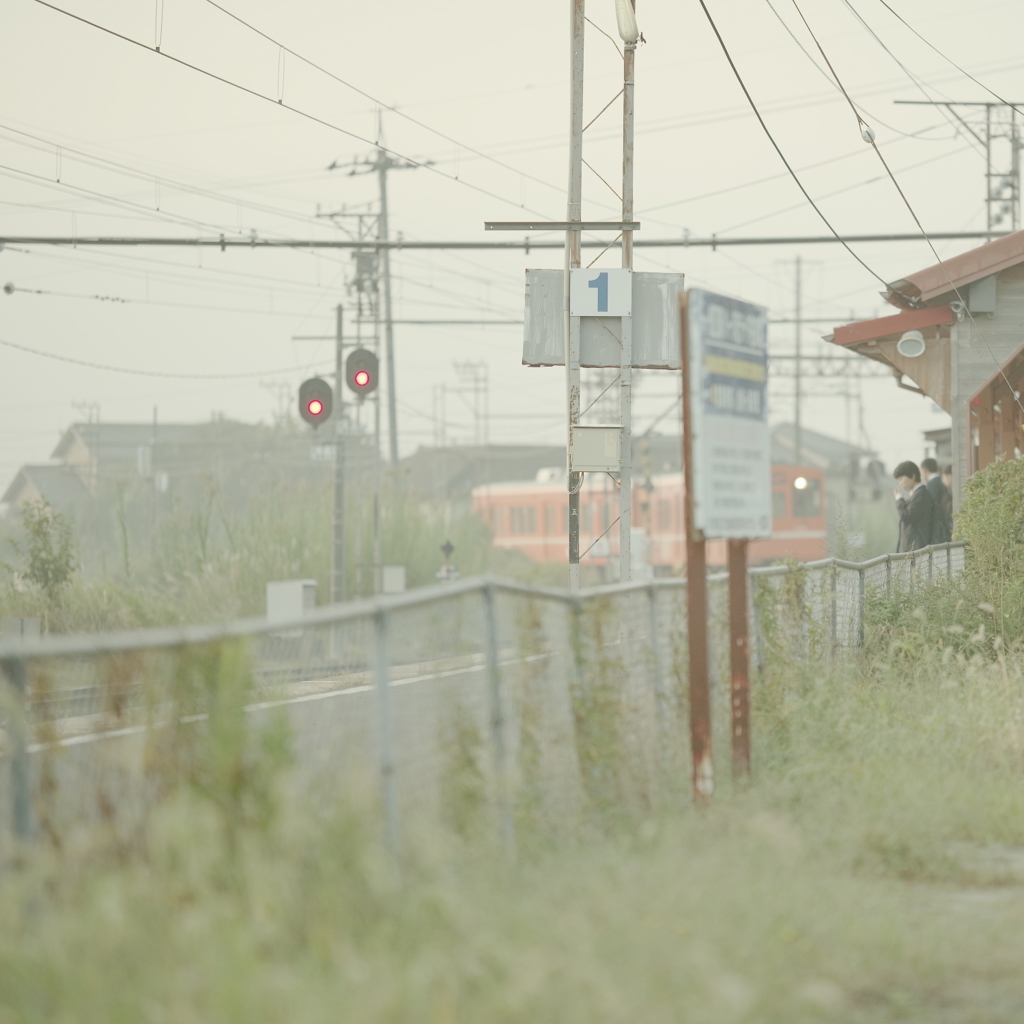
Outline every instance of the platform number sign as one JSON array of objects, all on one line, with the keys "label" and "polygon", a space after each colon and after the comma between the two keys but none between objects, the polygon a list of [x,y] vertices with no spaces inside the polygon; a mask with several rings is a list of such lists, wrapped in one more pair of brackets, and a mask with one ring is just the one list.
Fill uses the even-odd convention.
[{"label": "platform number sign", "polygon": [[608,272],[604,271],[599,274],[588,282],[588,288],[597,288],[597,309],[598,313],[607,313],[608,309]]},{"label": "platform number sign", "polygon": [[600,316],[619,317],[632,315],[632,270],[619,268],[607,270],[581,268],[571,270],[570,293],[570,314],[574,316]]}]

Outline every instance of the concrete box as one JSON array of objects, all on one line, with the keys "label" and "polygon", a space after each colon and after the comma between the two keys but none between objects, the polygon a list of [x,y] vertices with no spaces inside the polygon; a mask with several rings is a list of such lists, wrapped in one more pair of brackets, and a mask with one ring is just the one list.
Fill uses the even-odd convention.
[{"label": "concrete box", "polygon": [[298,619],[309,609],[315,608],[317,581],[312,579],[299,579],[297,580],[274,581],[266,583],[267,620],[273,622],[288,621]]}]

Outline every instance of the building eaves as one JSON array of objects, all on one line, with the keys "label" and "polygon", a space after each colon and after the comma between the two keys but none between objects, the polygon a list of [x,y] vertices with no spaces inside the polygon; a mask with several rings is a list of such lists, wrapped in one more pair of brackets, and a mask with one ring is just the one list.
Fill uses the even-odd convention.
[{"label": "building eaves", "polygon": [[889,284],[883,297],[893,305],[906,309],[919,307],[981,279],[1024,262],[1024,231],[1018,231],[989,242]]},{"label": "building eaves", "polygon": [[927,327],[954,323],[956,316],[948,305],[938,306],[904,311],[897,314],[872,320],[860,321],[836,327],[831,335],[824,339],[844,347],[901,335],[910,330],[920,330]]}]

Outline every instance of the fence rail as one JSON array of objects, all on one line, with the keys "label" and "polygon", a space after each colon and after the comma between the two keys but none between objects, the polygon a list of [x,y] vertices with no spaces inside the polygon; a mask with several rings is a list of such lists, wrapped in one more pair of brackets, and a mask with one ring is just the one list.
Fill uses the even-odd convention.
[{"label": "fence rail", "polygon": [[[595,588],[577,593],[481,576],[382,598],[318,608],[289,623],[250,619],[224,624],[0,641],[0,665],[7,677],[0,784],[0,833],[25,838],[40,833],[63,835],[101,820],[114,829],[136,829],[166,785],[168,772],[195,771],[197,737],[215,733],[228,693],[236,693],[255,732],[283,718],[289,731],[296,784],[307,792],[337,793],[375,787],[390,843],[399,850],[404,832],[441,820],[459,830],[487,821],[509,845],[521,828],[553,830],[596,807],[648,807],[689,792],[687,709],[683,699],[686,656],[685,580],[659,579]],[[752,645],[755,668],[779,637],[792,651],[839,650],[863,644],[865,602],[871,593],[903,593],[922,582],[955,575],[963,568],[964,544],[950,544],[858,563],[837,560],[750,569]],[[717,748],[728,752],[728,631],[725,574],[709,575],[711,619],[709,635]]]}]

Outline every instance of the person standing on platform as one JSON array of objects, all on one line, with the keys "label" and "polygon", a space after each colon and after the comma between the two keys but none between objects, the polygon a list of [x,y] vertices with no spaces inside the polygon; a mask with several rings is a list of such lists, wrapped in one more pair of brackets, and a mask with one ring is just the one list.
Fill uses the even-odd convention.
[{"label": "person standing on platform", "polygon": [[916,464],[908,460],[898,465],[893,474],[899,486],[893,490],[900,521],[898,553],[921,549],[930,545],[940,513],[930,492],[921,481],[920,470]]},{"label": "person standing on platform", "polygon": [[951,491],[942,480],[936,460],[932,458],[927,458],[921,462],[920,470],[922,479],[932,496],[939,514],[936,518],[936,524],[933,534],[932,543],[946,543],[951,540],[952,530],[952,498]]}]

